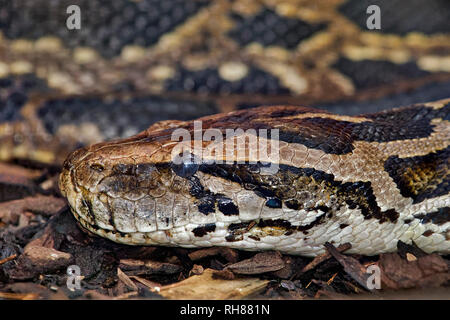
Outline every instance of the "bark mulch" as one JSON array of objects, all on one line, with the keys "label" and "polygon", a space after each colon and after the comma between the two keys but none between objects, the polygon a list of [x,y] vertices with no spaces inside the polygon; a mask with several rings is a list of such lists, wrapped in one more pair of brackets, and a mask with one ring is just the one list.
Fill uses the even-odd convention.
[{"label": "bark mulch", "polygon": [[[116,244],[105,239],[89,235],[81,230],[70,213],[66,203],[59,193],[57,185],[58,168],[27,163],[11,164],[0,163],[0,299],[237,299],[241,298],[278,299],[370,299],[408,297],[450,298],[450,258],[423,252],[417,247],[399,242],[398,252],[369,257],[345,253],[352,245],[344,244],[336,247],[332,244],[326,244],[326,253],[313,259],[281,254],[277,252],[248,252],[218,247],[199,249],[191,249],[156,247],[134,247]],[[374,279],[378,269],[379,283]],[[381,289],[374,288],[378,283]]]}]

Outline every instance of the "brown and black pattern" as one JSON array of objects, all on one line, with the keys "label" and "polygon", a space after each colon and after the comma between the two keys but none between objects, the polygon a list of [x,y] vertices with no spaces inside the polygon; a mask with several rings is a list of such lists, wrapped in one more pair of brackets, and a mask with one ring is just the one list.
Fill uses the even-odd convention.
[{"label": "brown and black pattern", "polygon": [[449,170],[450,164],[450,146],[445,149],[436,151],[424,156],[418,156],[406,158],[400,158],[396,156],[392,156],[387,159],[384,165],[385,169],[393,179],[399,188],[402,195],[406,197],[411,197],[415,203],[419,203],[427,199],[441,196],[447,194],[450,188],[450,174]]},{"label": "brown and black pattern", "polygon": [[450,222],[450,207],[445,207],[443,208],[438,209],[440,210],[435,211],[425,214],[421,214],[415,215],[415,219],[420,219],[422,224],[431,223],[438,225],[442,225],[448,222]]},{"label": "brown and black pattern", "polygon": [[233,200],[221,194],[216,194],[206,190],[197,177],[191,176],[189,179],[190,190],[189,191],[192,196],[196,198],[195,204],[200,212],[206,215],[216,212],[218,210],[227,216],[232,215],[239,215],[239,209],[233,201]]},{"label": "brown and black pattern", "polygon": [[[275,175],[264,175],[260,174],[263,164],[259,164],[201,165],[199,171],[238,183],[245,189],[253,191],[256,196],[266,199],[265,206],[272,208],[281,208],[283,204],[290,209],[322,212],[324,217],[327,212],[331,215],[345,205],[352,209],[358,208],[365,219],[377,218],[381,223],[388,221],[395,222],[399,215],[395,210],[382,211],[377,204],[370,182],[359,181],[355,182],[344,182],[336,180],[334,176],[312,168],[299,168],[280,164],[280,169]],[[308,229],[319,223],[323,218],[318,218]],[[314,202],[314,206],[307,205]],[[331,196],[332,200],[326,200]]]}]

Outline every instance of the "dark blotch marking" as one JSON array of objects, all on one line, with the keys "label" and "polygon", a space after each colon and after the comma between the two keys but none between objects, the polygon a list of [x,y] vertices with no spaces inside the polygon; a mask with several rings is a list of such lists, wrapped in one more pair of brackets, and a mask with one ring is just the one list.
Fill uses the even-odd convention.
[{"label": "dark blotch marking", "polygon": [[282,203],[280,199],[276,198],[271,198],[266,201],[265,205],[270,208],[280,208],[282,207]]},{"label": "dark blotch marking", "polygon": [[216,228],[216,225],[213,223],[209,224],[207,224],[203,226],[198,227],[192,230],[193,234],[197,237],[201,237],[205,236],[208,232],[214,232]]},{"label": "dark blotch marking", "polygon": [[199,164],[194,160],[185,161],[183,162],[180,158],[179,160],[180,163],[173,163],[172,161],[171,167],[175,174],[181,177],[185,178],[193,176],[197,171],[199,166]]},{"label": "dark blotch marking", "polygon": [[[353,141],[382,142],[386,142],[398,140],[405,140],[429,137],[435,127],[431,123],[431,119],[438,118],[445,119],[450,118],[450,103],[442,108],[435,109],[421,105],[412,106],[396,110],[390,110],[373,114],[365,115],[365,117],[373,120],[358,123],[336,120],[328,118],[318,118],[314,117],[299,119],[291,119],[287,122],[282,119],[275,119],[270,123],[260,123],[253,121],[257,127],[269,129],[274,127],[279,129],[279,136],[280,140],[290,143],[297,143],[302,144],[310,148],[318,149],[331,154],[346,154],[352,152],[354,148]],[[299,133],[298,127],[303,128]]]},{"label": "dark blotch marking", "polygon": [[231,231],[242,230],[242,229],[246,230],[251,223],[252,222],[244,222],[240,223],[233,223],[228,226],[228,230]]},{"label": "dark blotch marking", "polygon": [[431,222],[434,224],[438,225],[442,225],[447,222],[450,222],[450,207],[443,207],[445,208],[440,208],[439,210],[426,214],[415,215],[414,217],[418,219],[421,219],[421,223],[424,224]]},{"label": "dark blotch marking", "polygon": [[[286,124],[282,124],[278,125],[279,130],[279,139],[286,142],[302,144],[310,148],[318,149],[331,154],[343,154],[350,153],[353,149],[352,124],[353,123],[326,118],[313,118],[295,119],[291,120]],[[303,128],[299,133],[299,127]]]},{"label": "dark blotch marking", "polygon": [[414,106],[380,112],[375,114],[365,115],[365,117],[372,119],[374,122],[365,122],[357,124],[353,124],[353,130],[352,135],[355,140],[382,142],[386,142],[396,140],[414,139],[427,137],[433,132],[434,126],[430,124],[431,120],[437,118],[445,119],[450,114],[450,106],[445,106],[439,109],[435,109],[421,105]]},{"label": "dark blotch marking", "polygon": [[399,217],[399,213],[396,210],[392,209],[387,209],[389,210],[384,211],[381,213],[384,220],[380,222],[383,222],[388,220],[391,222],[396,222]]},{"label": "dark blotch marking", "polygon": [[[238,241],[243,239],[243,234],[250,230],[255,224],[255,221],[248,221],[250,222],[234,223],[230,224],[228,227],[228,231],[231,232],[227,235],[226,239],[230,239],[233,241]],[[226,240],[229,241],[231,240]]]},{"label": "dark blotch marking", "polygon": [[228,216],[233,215],[237,215],[239,214],[239,210],[237,206],[233,203],[232,199],[229,198],[224,196],[218,195],[216,199],[217,200],[218,208],[223,214]]},{"label": "dark blotch marking", "polygon": [[401,193],[405,197],[409,197],[413,199],[413,203],[420,203],[426,199],[441,196],[447,194],[450,187],[450,171],[448,170],[450,166],[450,146],[445,149],[422,156],[418,156],[407,158],[400,158],[396,156],[392,156],[387,159],[384,165],[385,169],[397,185]]},{"label": "dark blotch marking", "polygon": [[349,226],[348,224],[341,224],[339,225],[340,229],[343,229]]},{"label": "dark blotch marking", "polygon": [[233,215],[239,215],[239,210],[236,204],[235,205],[231,199],[222,194],[215,194],[208,190],[205,190],[197,176],[192,176],[189,178],[190,188],[190,194],[196,198],[196,204],[200,213],[207,215],[216,211],[216,206],[223,214],[228,216]]},{"label": "dark blotch marking", "polygon": [[285,230],[285,235],[287,235],[291,234],[295,231],[300,231],[306,234],[307,234],[306,231],[324,222],[324,217],[325,219],[326,214],[321,214],[316,217],[315,220],[310,223],[306,225],[300,226],[293,226],[289,221],[282,219],[274,219],[260,220],[258,224],[258,227],[262,228],[267,227],[274,227],[279,228]]},{"label": "dark blotch marking", "polygon": [[203,186],[200,181],[196,176],[192,176],[189,180],[190,189],[189,191],[191,195],[197,198],[201,198],[207,191],[205,191]]},{"label": "dark blotch marking", "polygon": [[295,210],[297,210],[301,209],[301,204],[296,200],[290,199],[292,200],[288,200],[284,202],[287,208]]},{"label": "dark blotch marking", "polygon": [[234,242],[243,240],[243,235],[241,234],[230,234],[225,237],[225,240],[228,242]]},{"label": "dark blotch marking", "polygon": [[[30,95],[34,92],[47,93],[49,90],[46,81],[36,77],[34,74],[24,74],[22,75],[17,75],[0,78],[0,123],[23,120],[23,116],[21,113],[22,108],[23,108],[28,100]],[[0,21],[0,28],[3,32],[5,27],[10,27],[5,25],[4,21]],[[12,11],[7,9],[9,3],[6,3],[6,7],[3,12],[7,15]],[[18,6],[21,7],[22,4]]]},{"label": "dark blotch marking", "polygon": [[434,232],[431,230],[426,230],[422,235],[426,237],[427,237],[431,236]]},{"label": "dark blotch marking", "polygon": [[210,213],[216,212],[215,211],[215,199],[213,196],[209,195],[208,195],[201,198],[200,197],[196,203],[196,204],[198,208],[199,212],[203,213],[203,214],[207,215]]},{"label": "dark blotch marking", "polygon": [[276,227],[284,229],[287,229],[285,230],[292,228],[292,226],[290,222],[286,220],[282,219],[274,219],[276,220],[271,219],[268,219],[264,220],[260,220],[258,224],[258,227],[262,228],[267,227]]},{"label": "dark blotch marking", "polygon": [[[395,222],[398,217],[398,213],[393,210],[389,210],[382,212],[376,201],[370,182],[349,182],[343,183],[334,179],[334,175],[310,168],[300,168],[283,165],[279,165],[279,171],[273,175],[260,175],[258,166],[263,166],[259,163],[250,165],[246,164],[222,164],[208,165],[204,164],[199,167],[200,171],[208,174],[226,179],[241,184],[244,189],[246,185],[253,185],[255,194],[260,197],[266,199],[271,206],[276,204],[270,201],[275,198],[285,202],[286,206],[297,210],[304,209],[309,211],[318,210],[328,213],[332,213],[337,210],[343,205],[347,204],[351,208],[359,208],[366,219],[376,218],[382,223],[386,221],[390,221]],[[304,200],[297,198],[298,194],[292,198],[286,198],[287,190],[291,188],[298,192],[305,191],[318,196],[314,199],[319,203],[322,200],[319,195],[321,191],[328,192],[337,196],[337,203],[331,207],[320,205],[309,208],[304,208]],[[297,189],[293,187],[295,185]]]},{"label": "dark blotch marking", "polygon": [[313,208],[313,210],[320,210],[326,213],[330,211],[331,209],[329,207],[321,205],[318,206]]}]

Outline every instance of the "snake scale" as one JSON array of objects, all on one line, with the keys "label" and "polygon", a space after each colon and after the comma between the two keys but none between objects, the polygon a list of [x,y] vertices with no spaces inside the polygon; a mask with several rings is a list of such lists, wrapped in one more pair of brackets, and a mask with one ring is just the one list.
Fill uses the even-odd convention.
[{"label": "snake scale", "polygon": [[[0,161],[27,160],[59,165],[63,164],[59,185],[80,225],[93,233],[124,244],[182,246],[186,247],[225,246],[249,250],[279,250],[286,253],[313,256],[324,252],[324,242],[353,244],[350,252],[371,255],[395,250],[398,241],[413,242],[427,252],[450,253],[449,145],[450,141],[450,51],[449,4],[441,0],[422,1],[382,0],[371,1],[349,0],[240,0],[167,0],[69,1],[20,0],[1,2],[0,14]],[[211,141],[193,140],[187,162],[173,162],[174,132],[205,136],[211,130],[236,130],[237,136]],[[254,130],[277,130],[277,134],[259,138],[268,149],[276,150],[276,160],[262,161],[252,153]],[[375,3],[382,9],[382,30],[366,29],[366,8]],[[66,28],[67,6],[79,5],[83,22],[79,31]],[[230,153],[207,153],[214,147],[224,151],[229,142],[233,147]],[[233,142],[243,138],[244,152]],[[202,122],[200,131],[196,129],[194,119]],[[266,174],[271,164],[277,171]],[[379,112],[404,105],[411,106]]]}]

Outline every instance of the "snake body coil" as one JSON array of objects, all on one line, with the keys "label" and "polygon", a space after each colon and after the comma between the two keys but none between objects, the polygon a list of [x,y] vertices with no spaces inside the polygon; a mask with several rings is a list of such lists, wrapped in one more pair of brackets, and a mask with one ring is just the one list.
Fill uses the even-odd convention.
[{"label": "snake body coil", "polygon": [[[178,142],[173,140],[174,131],[182,129],[195,136],[194,122],[162,122],[131,138],[93,145],[76,151],[66,160],[60,180],[60,188],[69,201],[73,214],[86,229],[117,242],[135,245],[161,245],[191,247],[225,246],[249,250],[279,250],[287,253],[313,256],[322,253],[325,241],[339,245],[349,241],[352,245],[350,252],[371,255],[395,250],[398,240],[410,243],[414,241],[422,249],[429,252],[450,253],[450,168],[450,100],[443,100],[362,116],[339,116],[319,110],[287,106],[263,107],[200,118],[203,136],[207,129],[235,130],[236,135],[223,140],[203,141],[199,149],[192,148],[191,159],[203,157],[201,162],[174,163],[172,153]],[[242,139],[249,150],[253,148],[250,129],[279,129],[277,172],[269,174],[263,172],[267,165],[259,161],[252,152],[239,152],[232,139]],[[226,160],[224,153],[216,152],[213,157],[215,164],[205,160],[205,151],[230,144],[235,147]],[[269,144],[275,137],[269,137],[264,141]]]}]

